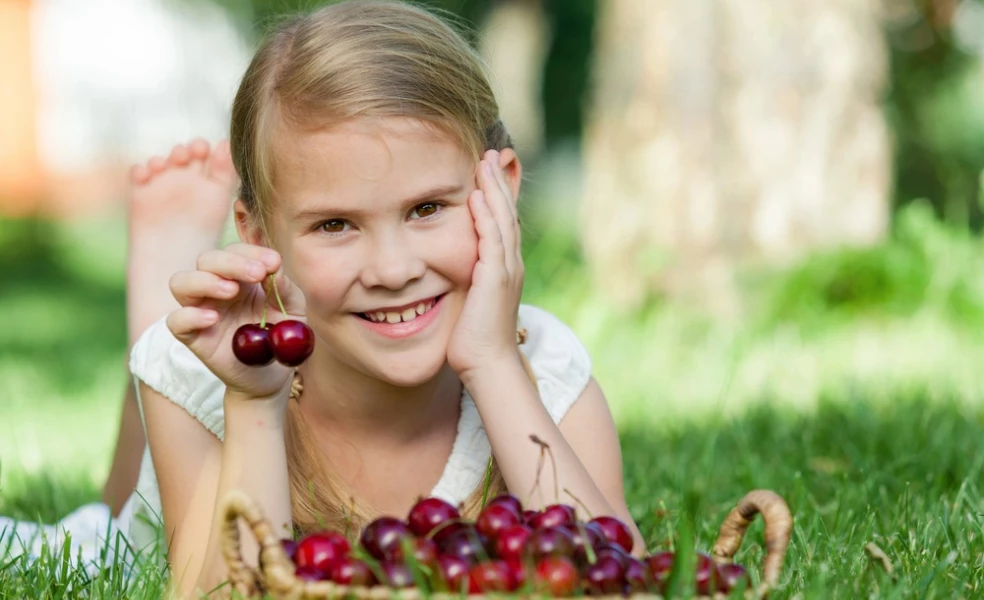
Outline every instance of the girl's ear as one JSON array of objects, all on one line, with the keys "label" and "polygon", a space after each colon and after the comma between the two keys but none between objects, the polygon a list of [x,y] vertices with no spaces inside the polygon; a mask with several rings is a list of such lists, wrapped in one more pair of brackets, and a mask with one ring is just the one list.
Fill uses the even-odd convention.
[{"label": "girl's ear", "polygon": [[265,236],[263,234],[262,229],[252,216],[248,211],[241,199],[237,199],[234,204],[234,215],[236,228],[241,241],[248,244],[266,246]]},{"label": "girl's ear", "polygon": [[522,179],[522,166],[518,156],[514,150],[510,148],[505,148],[499,152],[499,165],[503,172],[512,195],[514,201],[518,200]]}]

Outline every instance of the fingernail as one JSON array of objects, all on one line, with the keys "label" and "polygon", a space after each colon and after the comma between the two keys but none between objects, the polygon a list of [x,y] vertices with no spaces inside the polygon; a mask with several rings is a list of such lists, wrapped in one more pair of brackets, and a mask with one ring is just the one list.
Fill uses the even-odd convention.
[{"label": "fingernail", "polygon": [[487,161],[483,161],[483,168],[486,174],[490,176],[493,175],[492,167],[491,163]]},{"label": "fingernail", "polygon": [[236,284],[231,282],[222,282],[220,285],[221,290],[226,293],[232,293],[236,291]]}]

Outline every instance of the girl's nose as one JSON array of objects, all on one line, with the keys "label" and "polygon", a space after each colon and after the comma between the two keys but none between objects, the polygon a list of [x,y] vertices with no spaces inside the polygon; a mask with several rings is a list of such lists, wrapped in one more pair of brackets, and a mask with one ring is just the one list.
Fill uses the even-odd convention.
[{"label": "girl's nose", "polygon": [[426,265],[413,248],[398,236],[392,236],[387,238],[375,241],[362,272],[362,284],[367,287],[383,287],[394,290],[399,290],[414,281],[424,276]]}]

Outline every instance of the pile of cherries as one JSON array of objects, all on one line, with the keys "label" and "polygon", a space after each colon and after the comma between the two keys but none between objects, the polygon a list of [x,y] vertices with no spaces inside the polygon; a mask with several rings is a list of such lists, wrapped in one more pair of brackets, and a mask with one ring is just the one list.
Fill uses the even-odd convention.
[{"label": "pile of cherries", "polygon": [[[331,581],[342,585],[362,587],[381,585],[397,588],[420,587],[428,591],[476,594],[530,590],[550,596],[664,594],[674,566],[674,552],[660,552],[637,558],[631,555],[634,540],[627,525],[615,517],[601,516],[582,522],[571,505],[550,504],[541,511],[525,510],[517,498],[507,493],[490,500],[474,522],[462,519],[456,507],[434,496],[417,501],[404,521],[387,515],[368,523],[354,549],[341,533],[325,531],[309,534],[297,542],[282,539],[282,546],[295,565],[295,577],[307,581]],[[701,595],[730,592],[737,584],[750,585],[745,568],[736,564],[717,565],[708,555],[698,553],[695,568],[695,591]]]}]

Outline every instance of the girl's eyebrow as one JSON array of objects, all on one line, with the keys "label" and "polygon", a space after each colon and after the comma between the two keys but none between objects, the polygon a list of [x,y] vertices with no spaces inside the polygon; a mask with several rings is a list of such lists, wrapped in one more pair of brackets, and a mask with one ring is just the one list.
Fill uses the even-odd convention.
[{"label": "girl's eyebrow", "polygon": [[[428,200],[438,198],[444,196],[452,196],[458,194],[464,189],[462,184],[452,184],[442,185],[422,192],[402,201],[401,205],[413,205]],[[343,213],[347,215],[356,216],[360,216],[366,212],[364,209],[345,209],[323,208],[315,208],[297,211],[292,218],[293,221],[299,221],[306,220],[328,216],[336,216]]]}]

